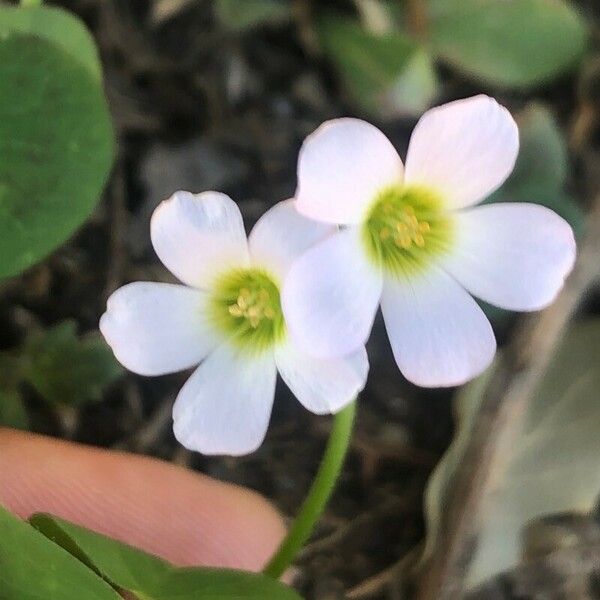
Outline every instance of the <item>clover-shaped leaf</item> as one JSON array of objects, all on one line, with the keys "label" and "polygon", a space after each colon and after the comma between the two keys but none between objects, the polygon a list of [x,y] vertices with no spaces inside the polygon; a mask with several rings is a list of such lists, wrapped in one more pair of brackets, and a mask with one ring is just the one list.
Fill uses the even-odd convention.
[{"label": "clover-shaped leaf", "polygon": [[114,141],[108,110],[99,76],[100,68],[90,36],[80,21],[54,9],[38,8],[1,8],[0,13],[0,160],[0,277],[16,275],[44,257],[71,236],[90,214],[98,200],[112,163]]},{"label": "clover-shaped leaf", "polygon": [[62,405],[71,405],[100,400],[104,389],[123,372],[97,331],[80,337],[77,335],[75,321],[63,321],[49,330],[32,333],[26,341],[22,351],[24,362],[23,378],[33,386],[39,394],[52,404]]}]

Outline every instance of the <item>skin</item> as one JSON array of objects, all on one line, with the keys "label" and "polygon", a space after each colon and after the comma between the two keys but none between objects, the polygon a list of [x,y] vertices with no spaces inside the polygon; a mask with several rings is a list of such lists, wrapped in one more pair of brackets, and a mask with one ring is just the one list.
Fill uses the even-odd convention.
[{"label": "skin", "polygon": [[84,446],[29,433],[0,428],[0,504],[25,519],[34,512],[49,512],[158,555],[180,566],[205,565],[258,570],[265,564],[285,534],[283,518],[265,499],[250,490],[221,482],[159,460]]}]

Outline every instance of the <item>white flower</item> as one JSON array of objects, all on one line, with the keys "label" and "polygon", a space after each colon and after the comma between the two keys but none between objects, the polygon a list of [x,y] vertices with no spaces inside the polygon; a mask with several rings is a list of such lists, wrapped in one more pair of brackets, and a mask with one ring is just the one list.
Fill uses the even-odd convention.
[{"label": "white flower", "polygon": [[423,115],[411,136],[405,168],[389,140],[374,126],[356,119],[339,119],[325,123],[303,143],[298,166],[297,210],[320,222],[344,225],[340,231],[310,249],[295,263],[287,277],[282,296],[283,309],[293,339],[319,357],[333,357],[355,350],[367,341],[379,303],[397,363],[406,379],[423,386],[456,386],[481,372],[492,360],[496,346],[493,331],[485,315],[469,293],[502,308],[525,311],[537,310],[552,302],[574,262],[575,244],[571,227],[555,213],[539,205],[519,203],[495,204],[472,208],[499,187],[512,171],[518,151],[518,129],[508,111],[491,98],[479,96],[436,107]]},{"label": "white flower", "polygon": [[186,192],[179,192],[156,208],[151,225],[152,243],[161,261],[184,285],[143,282],[132,283],[117,290],[108,300],[106,313],[101,318],[100,329],[120,362],[130,370],[143,375],[159,375],[187,369],[201,363],[179,392],[173,411],[175,436],[187,448],[209,454],[241,455],[255,450],[264,439],[273,402],[277,370],[295,395],[306,408],[318,414],[336,412],[353,399],[364,386],[368,370],[365,348],[358,347],[341,358],[317,359],[297,347],[289,338],[280,305],[280,287],[293,259],[332,232],[332,226],[315,222],[300,215],[290,200],[280,203],[264,214],[253,229],[247,243],[240,211],[232,200],[224,194],[209,192],[196,195]]}]

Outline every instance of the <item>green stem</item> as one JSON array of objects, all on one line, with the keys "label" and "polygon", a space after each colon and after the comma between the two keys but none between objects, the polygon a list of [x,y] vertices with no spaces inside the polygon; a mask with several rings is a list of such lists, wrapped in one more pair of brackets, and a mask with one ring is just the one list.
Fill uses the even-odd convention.
[{"label": "green stem", "polygon": [[287,535],[274,555],[264,569],[263,573],[274,578],[279,578],[291,564],[299,551],[310,536],[315,525],[321,516],[332,493],[341,470],[349,446],[356,408],[355,400],[341,411],[335,415],[333,426],[321,463],[308,493]]}]

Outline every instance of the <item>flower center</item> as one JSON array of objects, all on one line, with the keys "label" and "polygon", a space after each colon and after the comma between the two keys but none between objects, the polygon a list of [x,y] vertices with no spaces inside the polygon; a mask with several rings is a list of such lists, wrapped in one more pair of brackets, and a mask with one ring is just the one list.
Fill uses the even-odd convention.
[{"label": "flower center", "polygon": [[279,287],[267,272],[257,268],[240,268],[225,273],[216,282],[211,300],[210,307],[214,324],[237,344],[246,348],[260,351],[271,347],[285,336],[285,324],[281,308]]},{"label": "flower center", "polygon": [[370,257],[378,265],[397,276],[409,275],[426,267],[434,257],[447,251],[453,239],[453,221],[443,209],[441,199],[436,192],[427,188],[410,186],[389,188],[380,193],[369,212],[363,227],[363,237]]}]

